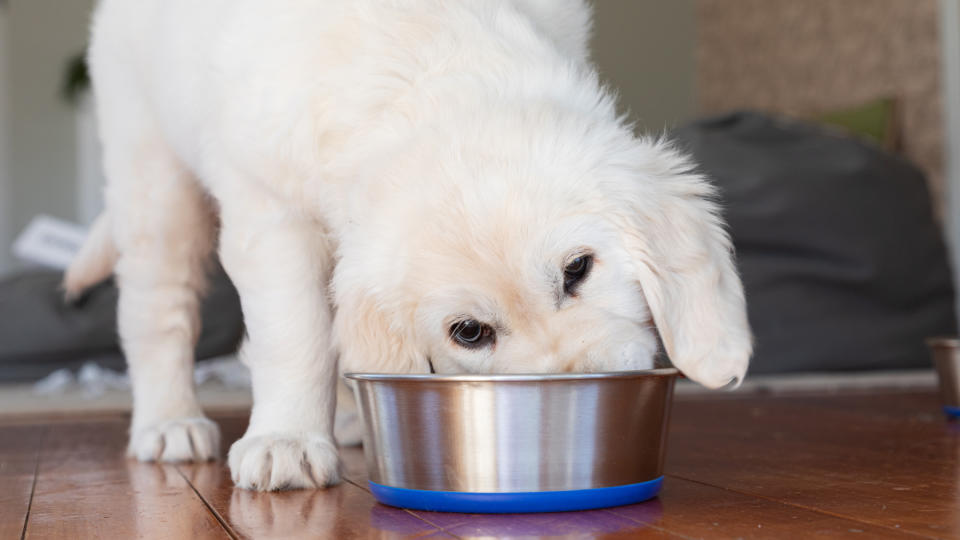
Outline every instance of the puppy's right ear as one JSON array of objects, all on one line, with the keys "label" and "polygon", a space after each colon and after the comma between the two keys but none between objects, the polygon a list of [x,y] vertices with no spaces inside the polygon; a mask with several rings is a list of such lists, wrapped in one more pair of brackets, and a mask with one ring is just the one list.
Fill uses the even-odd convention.
[{"label": "puppy's right ear", "polygon": [[386,303],[378,300],[371,294],[352,289],[339,291],[334,324],[334,336],[339,352],[340,372],[421,373],[430,373],[429,363],[424,348],[418,346],[418,340],[414,334],[415,322],[412,309],[392,308]]}]

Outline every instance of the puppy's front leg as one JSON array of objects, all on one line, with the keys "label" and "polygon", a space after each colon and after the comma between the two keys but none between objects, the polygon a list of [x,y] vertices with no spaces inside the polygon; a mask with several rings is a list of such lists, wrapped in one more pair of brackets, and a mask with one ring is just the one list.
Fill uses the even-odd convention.
[{"label": "puppy's front leg", "polygon": [[333,441],[333,416],[335,404],[336,357],[330,346],[331,311],[325,290],[332,258],[322,228],[312,220],[293,216],[294,212],[264,193],[245,193],[239,188],[227,198],[221,198],[222,211],[221,255],[225,268],[239,290],[247,331],[247,338],[240,355],[252,374],[254,404],[248,431],[229,450],[229,463],[235,485],[244,488],[262,490],[323,487],[339,481],[337,449]]}]

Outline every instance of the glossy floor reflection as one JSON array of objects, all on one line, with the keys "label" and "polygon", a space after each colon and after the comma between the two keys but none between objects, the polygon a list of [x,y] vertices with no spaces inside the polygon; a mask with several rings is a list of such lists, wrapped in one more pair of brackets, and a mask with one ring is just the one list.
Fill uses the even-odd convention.
[{"label": "glossy floor reflection", "polygon": [[[676,402],[669,444],[666,481],[661,496],[647,503],[603,510],[532,515],[471,515],[408,511],[377,504],[369,493],[361,449],[343,449],[345,482],[329,490],[258,493],[235,489],[223,461],[191,465],[138,464],[123,457],[127,420],[123,415],[72,420],[0,420],[0,538],[420,538],[431,537],[462,538],[795,538],[811,536],[887,538],[901,537],[960,538],[960,425],[946,422],[939,414],[934,395],[908,394],[785,397],[725,396],[721,398],[695,398]],[[246,426],[242,412],[215,416],[228,443],[240,436]]]}]

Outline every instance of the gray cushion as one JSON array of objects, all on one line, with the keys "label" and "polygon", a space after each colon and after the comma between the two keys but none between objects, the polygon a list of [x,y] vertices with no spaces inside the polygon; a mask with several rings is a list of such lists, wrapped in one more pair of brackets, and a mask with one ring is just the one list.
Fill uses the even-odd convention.
[{"label": "gray cushion", "polygon": [[[124,362],[119,346],[116,328],[117,289],[112,281],[105,282],[87,291],[82,298],[71,304],[64,302],[60,288],[62,272],[47,270],[34,270],[9,277],[0,282],[0,381],[22,381],[38,379],[60,368],[76,368],[88,361],[95,361],[105,367],[123,370]],[[219,266],[212,276],[209,292],[203,304],[203,330],[195,353],[201,359],[227,354],[235,351],[243,333],[242,317],[237,292]]]},{"label": "gray cushion", "polygon": [[873,145],[810,125],[750,112],[741,112],[695,122],[674,132],[678,145],[692,152],[702,168],[718,185],[735,246],[748,300],[749,317],[758,342],[751,373],[921,367],[931,365],[923,340],[930,336],[957,333],[952,278],[941,230],[934,218],[924,176],[912,163]]}]

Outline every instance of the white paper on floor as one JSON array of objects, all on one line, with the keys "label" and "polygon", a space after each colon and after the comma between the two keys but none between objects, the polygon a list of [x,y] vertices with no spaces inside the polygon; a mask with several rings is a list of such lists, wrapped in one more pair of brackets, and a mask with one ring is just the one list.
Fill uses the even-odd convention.
[{"label": "white paper on floor", "polygon": [[[34,393],[41,395],[56,395],[71,392],[80,392],[83,397],[90,399],[96,398],[111,390],[124,390],[130,387],[129,379],[126,373],[104,368],[93,362],[87,362],[75,374],[71,369],[65,368],[57,370],[35,383],[33,387]],[[249,369],[234,356],[225,356],[211,359],[199,363],[194,370],[194,379],[197,386],[213,383],[218,384],[230,389],[243,389],[250,388],[251,384]]]}]

